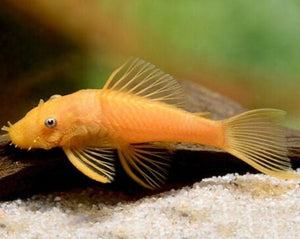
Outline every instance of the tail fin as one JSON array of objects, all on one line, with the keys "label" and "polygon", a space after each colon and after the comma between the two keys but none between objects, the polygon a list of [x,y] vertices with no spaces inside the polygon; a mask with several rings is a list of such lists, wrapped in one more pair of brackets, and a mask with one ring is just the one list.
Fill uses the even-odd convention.
[{"label": "tail fin", "polygon": [[280,178],[287,179],[300,179],[300,176],[292,172],[290,160],[287,156],[287,151],[286,140],[283,128],[278,124],[285,114],[284,111],[273,109],[259,109],[246,112],[228,119],[224,121],[225,136],[225,140],[223,149],[228,152],[244,161],[258,170],[266,174]]}]

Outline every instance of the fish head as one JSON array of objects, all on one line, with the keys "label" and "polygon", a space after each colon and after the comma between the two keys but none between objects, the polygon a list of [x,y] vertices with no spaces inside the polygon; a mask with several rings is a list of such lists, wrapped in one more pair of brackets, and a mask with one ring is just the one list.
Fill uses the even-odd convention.
[{"label": "fish head", "polygon": [[50,149],[58,146],[63,137],[63,122],[61,121],[61,117],[57,109],[57,104],[51,100],[51,101],[44,102],[41,100],[38,106],[32,109],[21,119],[14,124],[9,123],[9,127],[2,127],[3,130],[7,131],[9,137],[12,143],[17,147],[24,149],[39,148],[46,149]]}]

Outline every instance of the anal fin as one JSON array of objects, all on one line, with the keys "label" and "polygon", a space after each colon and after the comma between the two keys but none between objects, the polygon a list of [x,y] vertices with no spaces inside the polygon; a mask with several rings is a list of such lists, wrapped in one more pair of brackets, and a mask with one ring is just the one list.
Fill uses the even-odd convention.
[{"label": "anal fin", "polygon": [[65,148],[63,149],[71,163],[80,171],[84,174],[90,178],[103,183],[108,183],[114,180],[115,172],[115,150],[108,148],[102,148],[87,147],[83,148]]},{"label": "anal fin", "polygon": [[138,183],[143,186],[150,189],[154,189],[160,187],[165,181],[167,177],[169,166],[170,168],[170,159],[171,153],[166,149],[162,148],[155,144],[135,144],[133,145],[128,145],[125,149],[124,147],[120,150],[118,150],[119,158],[124,169],[128,175]]}]

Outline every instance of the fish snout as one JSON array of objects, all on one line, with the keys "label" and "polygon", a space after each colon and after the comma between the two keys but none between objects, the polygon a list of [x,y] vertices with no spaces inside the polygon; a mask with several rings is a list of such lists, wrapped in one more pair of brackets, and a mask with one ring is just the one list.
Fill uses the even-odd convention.
[{"label": "fish snout", "polygon": [[21,126],[23,125],[18,122],[9,127],[8,134],[9,137],[13,145],[15,145],[15,147],[23,149],[31,149],[31,148],[33,145],[33,140],[30,139],[30,130],[27,134],[26,132],[29,130],[25,130],[27,129]]}]

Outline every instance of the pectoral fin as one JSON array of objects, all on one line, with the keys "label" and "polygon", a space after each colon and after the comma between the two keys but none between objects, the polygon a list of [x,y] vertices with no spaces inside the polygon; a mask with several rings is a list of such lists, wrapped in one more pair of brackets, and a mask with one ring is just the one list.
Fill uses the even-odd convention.
[{"label": "pectoral fin", "polygon": [[104,183],[108,183],[114,180],[115,172],[115,167],[114,163],[115,159],[115,150],[108,148],[98,148],[89,147],[85,148],[65,148],[63,149],[66,154],[68,158],[75,167],[84,174],[94,180]]},{"label": "pectoral fin", "polygon": [[131,177],[138,183],[143,186],[150,189],[158,188],[166,179],[170,165],[170,152],[166,149],[161,148],[154,144],[136,144],[134,145],[129,145],[125,148],[118,150],[118,154],[122,165],[124,169],[128,174]]}]

